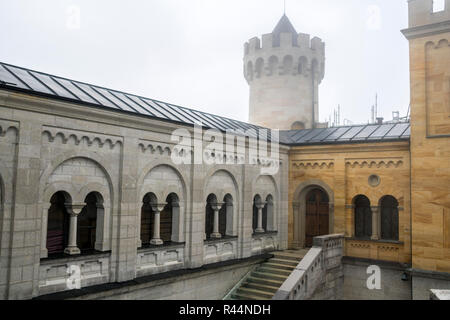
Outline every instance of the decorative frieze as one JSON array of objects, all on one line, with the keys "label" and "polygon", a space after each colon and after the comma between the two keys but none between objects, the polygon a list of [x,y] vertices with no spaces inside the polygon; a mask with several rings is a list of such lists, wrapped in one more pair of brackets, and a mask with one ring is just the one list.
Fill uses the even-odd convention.
[{"label": "decorative frieze", "polygon": [[96,146],[99,148],[104,148],[104,145],[108,147],[112,150],[118,145],[122,145],[124,139],[117,137],[84,131],[79,131],[68,129],[52,127],[47,126],[43,128],[42,134],[43,142],[54,143],[60,143],[64,145],[68,145],[72,144],[77,146],[84,143],[87,147]]}]

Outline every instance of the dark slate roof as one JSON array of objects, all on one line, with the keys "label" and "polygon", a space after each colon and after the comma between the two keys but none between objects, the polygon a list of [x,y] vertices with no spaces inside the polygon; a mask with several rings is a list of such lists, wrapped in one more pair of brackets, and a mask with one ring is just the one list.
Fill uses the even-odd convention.
[{"label": "dark slate roof", "polygon": [[295,145],[301,146],[302,145],[329,144],[356,143],[365,142],[403,140],[409,140],[411,132],[410,132],[410,123],[396,123],[392,124],[386,124],[376,125],[372,124],[341,127],[284,131],[280,131],[280,142],[284,144]]},{"label": "dark slate roof", "polygon": [[[0,62],[0,89],[12,90],[77,103],[88,106],[103,108],[125,113],[138,115],[165,121],[187,125],[201,122],[204,127],[217,129],[222,131],[233,130],[244,132],[251,136],[256,136],[248,133],[252,129],[256,132],[265,128],[239,121],[147,98],[101,87],[88,84],[19,67]],[[280,131],[280,143],[288,145],[301,145],[366,142],[370,141],[407,140],[410,136],[410,123],[399,123],[398,124],[366,125],[345,127],[291,131]],[[270,140],[270,131],[268,133]]]},{"label": "dark slate roof", "polygon": [[290,21],[288,17],[284,14],[276,26],[272,33],[273,35],[273,45],[275,46],[279,46],[280,44],[280,37],[281,33],[292,33],[293,43],[296,47],[297,43],[297,38],[298,34],[296,30]]},{"label": "dark slate roof", "polygon": [[164,102],[93,85],[31,70],[15,66],[0,62],[0,88],[10,89],[73,102],[85,104],[97,107],[101,107],[117,111],[141,115],[161,120],[190,125],[201,122],[205,128],[211,128],[223,131],[232,130],[247,132],[249,130],[253,129],[257,131],[264,128],[247,123],[179,106]]}]

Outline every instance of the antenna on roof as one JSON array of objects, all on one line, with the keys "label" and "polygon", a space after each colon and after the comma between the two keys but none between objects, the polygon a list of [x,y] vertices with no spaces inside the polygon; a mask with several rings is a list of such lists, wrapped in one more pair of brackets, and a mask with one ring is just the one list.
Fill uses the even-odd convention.
[{"label": "antenna on roof", "polygon": [[286,13],[286,0],[284,0],[284,16]]}]

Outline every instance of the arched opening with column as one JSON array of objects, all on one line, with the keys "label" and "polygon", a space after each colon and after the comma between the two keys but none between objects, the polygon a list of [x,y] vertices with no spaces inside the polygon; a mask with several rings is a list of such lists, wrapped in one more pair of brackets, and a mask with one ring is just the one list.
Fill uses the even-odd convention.
[{"label": "arched opening with column", "polygon": [[293,215],[293,220],[292,231],[293,237],[291,247],[296,248],[304,248],[312,245],[312,239],[316,236],[333,233],[334,227],[334,192],[327,184],[320,180],[315,179],[311,179],[300,184],[296,189],[293,195],[292,209]]},{"label": "arched opening with column", "polygon": [[67,206],[70,206],[71,198],[67,192],[59,191],[52,196],[50,202],[51,204],[48,210],[46,242],[46,247],[48,255],[55,255],[63,253],[68,244],[69,230],[69,223],[70,221]]},{"label": "arched opening with column", "polygon": [[217,208],[218,203],[216,194],[209,194],[207,198],[205,212],[205,239],[209,239],[213,238],[211,237],[214,232],[214,227],[215,211]]},{"label": "arched opening with column", "polygon": [[47,240],[48,229],[52,230],[52,210],[57,207],[51,200],[54,195],[59,192],[64,192],[65,197],[71,200],[64,205],[68,219],[68,244],[64,250],[64,254],[77,255],[93,250],[102,251],[111,250],[111,241],[110,236],[112,229],[112,222],[110,218],[113,202],[112,197],[113,191],[110,177],[104,166],[100,164],[101,158],[94,160],[84,156],[65,159],[61,157],[54,162],[54,167],[49,168],[43,175],[41,184],[43,189],[41,193],[42,204],[41,241],[41,258],[52,258],[48,256]]},{"label": "arched opening with column", "polygon": [[266,197],[265,204],[265,205],[263,209],[262,220],[263,229],[267,232],[268,231],[275,231],[275,229],[273,225],[274,217],[274,200],[273,196],[270,194]]},{"label": "arched opening with column", "polygon": [[362,195],[357,195],[353,201],[354,207],[354,224],[355,230],[354,237],[362,239],[370,239],[372,235],[372,213],[371,209],[370,200],[366,196]]},{"label": "arched opening with column", "polygon": [[154,227],[154,215],[152,207],[152,203],[153,205],[157,204],[157,196],[153,193],[147,193],[144,197],[142,202],[141,211],[141,220],[140,237],[142,246],[146,246],[150,245],[153,233]]},{"label": "arched opening with column", "polygon": [[380,206],[380,216],[381,224],[380,222],[381,236],[381,240],[390,240],[399,241],[399,203],[397,199],[392,196],[388,195],[381,198],[379,208]]},{"label": "arched opening with column", "polygon": [[78,247],[82,252],[94,250],[98,247],[98,243],[102,241],[97,232],[97,226],[98,216],[103,216],[104,209],[103,202],[104,202],[103,197],[100,193],[96,192],[91,192],[86,196],[85,201],[86,204],[78,216],[77,223],[77,243]]},{"label": "arched opening with column", "polygon": [[233,198],[231,194],[226,194],[223,200],[223,204],[219,212],[219,232],[222,236],[232,236],[233,224],[234,206],[233,202]]},{"label": "arched opening with column", "polygon": [[166,198],[166,204],[164,208],[161,212],[160,231],[160,236],[164,243],[177,242],[176,236],[177,232],[173,229],[177,226],[176,222],[179,218],[179,212],[180,206],[178,194],[172,193]]},{"label": "arched opening with column", "polygon": [[253,203],[253,214],[252,225],[252,229],[254,233],[262,233],[266,231],[262,227],[262,221],[261,219],[261,224],[259,224],[259,210],[262,210],[263,204],[261,196],[258,194],[254,196]]},{"label": "arched opening with column", "polygon": [[[185,239],[185,216],[186,200],[188,196],[186,189],[185,178],[180,171],[168,164],[157,161],[148,165],[138,180],[138,198],[142,200],[142,205],[137,216],[137,248],[144,247],[151,245],[168,245],[172,243],[184,243]],[[155,216],[159,221],[157,230],[154,222]],[[160,234],[158,240],[153,235],[155,231]]]}]

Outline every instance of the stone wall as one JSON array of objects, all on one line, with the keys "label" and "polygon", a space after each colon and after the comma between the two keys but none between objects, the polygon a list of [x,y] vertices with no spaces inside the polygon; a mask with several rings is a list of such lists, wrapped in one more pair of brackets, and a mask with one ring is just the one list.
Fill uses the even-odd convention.
[{"label": "stone wall", "polygon": [[[365,259],[353,258],[345,257],[343,261],[343,271],[344,275],[343,292],[343,300],[411,300],[411,287],[412,283],[409,274],[406,281],[401,279],[408,267],[397,263],[389,263],[381,261],[372,261]],[[373,265],[379,266],[381,273],[381,285],[380,289],[376,289],[370,290],[367,285],[367,281],[372,274],[367,272],[369,266]]]},{"label": "stone wall", "polygon": [[[73,264],[81,266],[82,287],[93,284],[123,282],[142,276],[181,269],[196,268],[215,262],[247,258],[275,248],[287,249],[287,187],[288,171],[287,148],[281,147],[280,158],[270,162],[258,158],[255,145],[246,140],[246,148],[233,159],[244,158],[243,162],[222,163],[215,161],[195,165],[190,162],[175,165],[172,154],[191,154],[198,138],[194,133],[194,128],[132,115],[5,91],[0,91],[0,244],[0,299],[26,299],[65,289],[60,286],[70,277],[63,269]],[[46,248],[48,213],[52,196],[60,190],[68,195],[65,205],[74,216],[85,206],[86,196],[94,191],[101,196],[101,208],[97,212],[97,225],[95,245],[96,253],[105,255],[101,259],[78,256],[61,261],[48,256]],[[141,248],[141,211],[144,195],[153,194],[159,204],[166,203],[168,194],[177,194],[177,207],[173,214],[171,247]],[[227,211],[227,239],[205,242],[205,207],[208,194],[215,194],[220,202],[226,194],[232,197],[232,209]],[[273,197],[272,233],[259,245],[253,238],[253,200],[256,194]],[[170,138],[174,130],[181,128],[191,137],[182,147]],[[224,156],[207,150],[206,160],[217,160]],[[275,165],[281,168],[273,175],[268,175],[262,170]]]},{"label": "stone wall", "polygon": [[[330,226],[329,233],[345,233],[345,255],[356,257],[407,263],[411,260],[410,236],[410,164],[409,141],[354,144],[293,147],[290,152],[289,189],[289,247],[303,247],[305,243],[305,198],[308,191],[316,187],[327,193],[329,198]],[[390,195],[396,198],[399,203],[399,241],[383,241],[379,231],[381,219],[379,212],[380,201],[385,195]],[[360,195],[364,195],[369,199],[372,213],[372,238],[366,239],[356,239],[355,234],[355,228],[354,199]],[[371,184],[369,177],[373,175],[379,176],[379,184]]]},{"label": "stone wall", "polygon": [[410,43],[411,101],[411,142],[412,174],[411,178],[412,210],[412,230],[413,234],[412,253],[412,268],[418,271],[423,270],[450,273],[450,195],[449,191],[450,181],[450,99],[450,66],[448,59],[450,52],[450,1],[446,0],[446,6],[444,11],[432,13],[432,0],[411,0],[409,4],[409,29],[402,31]]}]

